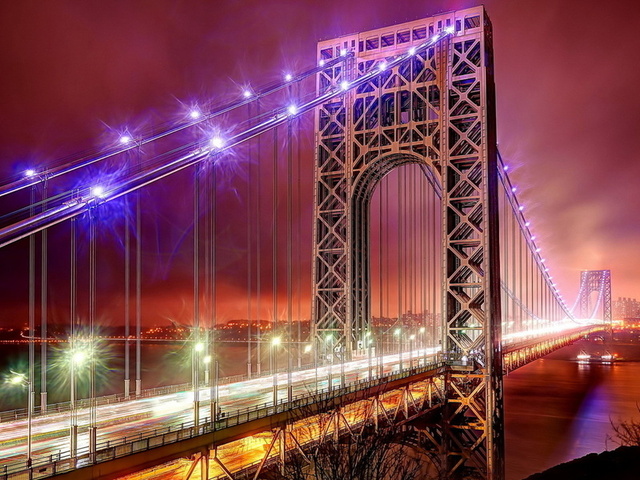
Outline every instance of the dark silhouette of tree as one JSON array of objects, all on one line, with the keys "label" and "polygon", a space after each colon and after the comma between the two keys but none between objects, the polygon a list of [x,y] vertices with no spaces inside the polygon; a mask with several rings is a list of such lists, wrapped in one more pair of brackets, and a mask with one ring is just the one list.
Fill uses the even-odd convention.
[{"label": "dark silhouette of tree", "polygon": [[368,428],[358,433],[347,432],[337,436],[333,435],[297,451],[290,451],[284,466],[284,478],[294,480],[400,480],[427,479],[425,458],[418,455],[412,445],[405,442],[404,429],[400,426],[393,425],[379,428]]},{"label": "dark silhouette of tree", "polygon": [[[640,420],[632,418],[632,419],[616,422],[610,420],[614,433],[613,437],[609,437],[613,442],[621,446],[640,446]],[[636,404],[636,406],[640,414],[640,405]]]}]

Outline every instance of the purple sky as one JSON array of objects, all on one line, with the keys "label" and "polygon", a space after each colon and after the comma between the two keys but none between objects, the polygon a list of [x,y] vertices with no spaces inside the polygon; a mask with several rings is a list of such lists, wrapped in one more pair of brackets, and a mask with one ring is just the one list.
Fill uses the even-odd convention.
[{"label": "purple sky", "polygon": [[[60,0],[53,2],[31,1],[2,2],[0,8],[0,180],[4,184],[31,162],[43,165],[66,155],[101,145],[109,127],[160,122],[174,114],[178,99],[236,98],[240,84],[247,82],[258,85],[278,80],[286,69],[301,70],[314,64],[316,41],[429,16],[436,13],[476,5],[471,1],[360,0],[344,1],[188,1]],[[640,226],[640,98],[638,78],[640,51],[640,6],[633,0],[618,0],[613,8],[602,2],[570,0],[488,0],[484,3],[494,26],[499,144],[503,157],[512,167],[510,172],[555,279],[571,305],[576,294],[581,269],[612,269],[614,296],[638,297]]]}]

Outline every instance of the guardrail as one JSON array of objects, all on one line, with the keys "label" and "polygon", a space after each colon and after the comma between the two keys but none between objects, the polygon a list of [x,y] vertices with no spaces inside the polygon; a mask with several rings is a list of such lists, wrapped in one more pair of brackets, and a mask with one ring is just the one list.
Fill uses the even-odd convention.
[{"label": "guardrail", "polygon": [[311,405],[394,381],[439,369],[446,365],[442,362],[435,362],[423,365],[384,375],[373,375],[369,378],[352,382],[340,388],[323,388],[312,393],[305,393],[294,396],[290,402],[283,399],[275,405],[269,402],[225,413],[225,417],[212,422],[207,418],[197,427],[192,422],[166,425],[137,435],[98,443],[94,453],[89,452],[87,448],[79,449],[76,457],[71,459],[69,451],[60,451],[55,454],[34,458],[30,467],[24,462],[17,462],[0,467],[0,480],[36,479],[45,478],[81,467],[109,461],[162,446],[178,442],[287,411]]}]

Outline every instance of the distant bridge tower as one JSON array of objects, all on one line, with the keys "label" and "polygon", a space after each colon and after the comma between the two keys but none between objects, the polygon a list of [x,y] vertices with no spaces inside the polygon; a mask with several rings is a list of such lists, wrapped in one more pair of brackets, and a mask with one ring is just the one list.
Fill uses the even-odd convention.
[{"label": "distant bridge tower", "polygon": [[[602,319],[606,322],[612,322],[611,285],[611,274],[610,270],[588,270],[581,272],[580,288],[579,292],[578,303],[580,310],[578,315],[582,318],[592,318],[597,315],[601,305]],[[597,294],[594,302],[592,293]]]},{"label": "distant bridge tower", "polygon": [[[313,327],[318,343],[329,333],[348,359],[370,323],[369,211],[371,198],[379,181],[392,170],[408,163],[416,164],[442,189],[442,249],[443,355],[450,365],[443,377],[448,401],[440,424],[429,433],[443,455],[443,463],[450,478],[503,478],[504,467],[501,332],[498,230],[498,192],[492,37],[491,24],[482,6],[324,41],[318,44],[318,62],[328,61],[347,52],[351,55],[345,64],[325,69],[318,75],[317,90],[319,95],[339,88],[343,81],[351,81],[373,70],[381,72],[374,79],[319,106],[316,118]],[[385,64],[436,37],[437,44],[419,50],[393,69]]]}]

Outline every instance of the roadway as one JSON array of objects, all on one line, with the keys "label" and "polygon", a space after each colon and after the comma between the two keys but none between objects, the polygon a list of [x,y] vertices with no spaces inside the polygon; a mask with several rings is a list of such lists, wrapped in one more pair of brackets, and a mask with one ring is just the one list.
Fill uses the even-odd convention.
[{"label": "roadway", "polygon": [[[185,391],[149,398],[134,399],[117,403],[96,406],[98,446],[146,436],[160,429],[179,428],[183,425],[192,425],[194,421],[194,391]],[[291,396],[310,395],[327,388],[330,375],[333,388],[339,388],[343,374],[346,383],[367,379],[370,371],[374,375],[378,374],[381,363],[384,375],[399,369],[399,354],[366,357],[354,361],[291,372]],[[223,415],[232,416],[235,411],[259,406],[273,405],[274,384],[277,384],[278,402],[286,401],[288,393],[288,372],[282,372],[275,375],[258,377],[218,387],[219,406]],[[70,457],[70,412],[61,412],[32,418],[32,458],[35,464],[40,457],[56,460]],[[27,419],[3,423],[0,432],[0,473],[4,467],[17,462],[25,464],[27,452]],[[90,408],[77,409],[78,441],[78,454],[86,453],[89,448],[88,428],[90,423]],[[415,365],[434,360],[435,349],[421,349],[402,353],[403,367],[409,367],[410,357]],[[207,422],[210,416],[211,387],[203,387],[198,391],[201,405],[199,419],[201,423]]]},{"label": "roadway", "polygon": [[[232,416],[238,411],[274,405],[274,385],[277,385],[277,402],[287,401],[289,374],[291,378],[291,396],[311,395],[328,387],[330,376],[332,388],[340,387],[342,376],[346,384],[369,378],[370,373],[375,376],[388,374],[398,370],[400,361],[399,354],[379,356],[365,355],[356,360],[346,363],[307,368],[289,373],[285,372],[253,378],[218,386],[218,403],[223,415]],[[194,391],[182,391],[153,397],[134,399],[117,403],[98,405],[95,411],[98,449],[152,435],[156,432],[165,432],[169,429],[176,430],[194,423]],[[54,461],[70,458],[70,412],[61,412],[32,417],[32,460]],[[5,469],[13,470],[21,464],[24,468],[27,455],[27,419],[2,423],[0,431],[0,473]],[[78,438],[77,443],[79,457],[89,451],[90,408],[77,409]],[[436,351],[432,348],[402,353],[403,367],[408,367],[411,360],[415,366],[434,362]],[[199,423],[207,423],[211,414],[210,399],[214,389],[209,386],[200,388],[198,395],[200,400]],[[539,331],[540,336],[534,340],[530,332],[523,338],[506,338],[505,345],[533,342],[555,337],[560,332],[555,327],[552,331]]]}]

